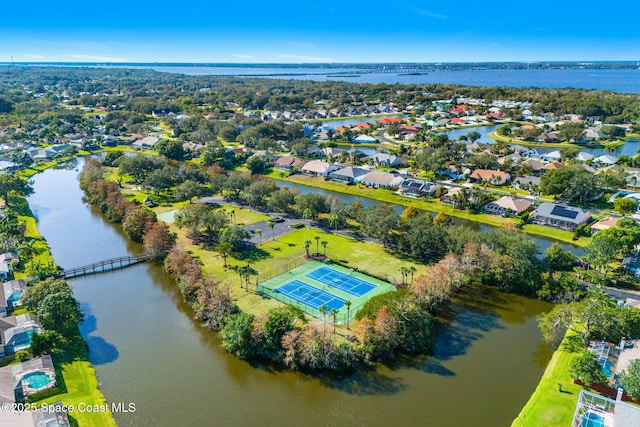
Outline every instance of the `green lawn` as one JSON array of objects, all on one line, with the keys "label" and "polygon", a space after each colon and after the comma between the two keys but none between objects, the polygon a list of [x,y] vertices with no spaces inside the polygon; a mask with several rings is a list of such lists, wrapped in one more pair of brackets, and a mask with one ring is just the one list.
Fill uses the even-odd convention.
[{"label": "green lawn", "polygon": [[549,363],[537,388],[527,403],[513,423],[511,427],[565,426],[570,426],[578,399],[582,387],[574,384],[569,372],[569,365],[571,360],[584,349],[580,338],[574,331],[568,331],[565,337]]},{"label": "green lawn", "polygon": [[[315,252],[315,236],[320,236],[320,242],[327,241],[327,253],[328,258],[338,261],[365,274],[370,274],[393,284],[401,282],[402,276],[399,270],[401,266],[414,266],[417,270],[416,277],[424,272],[425,266],[412,261],[395,257],[393,253],[380,245],[362,241],[313,229],[309,231],[305,228],[296,230],[272,240],[268,240],[251,250],[234,254],[227,259],[228,267],[224,267],[222,258],[214,251],[206,250],[198,246],[192,246],[184,231],[171,227],[178,232],[179,240],[183,245],[202,261],[204,273],[212,275],[223,283],[229,284],[232,295],[243,310],[253,314],[259,314],[270,308],[277,307],[280,303],[270,299],[265,299],[252,292],[247,292],[240,286],[240,276],[230,267],[235,266],[246,266],[248,260],[251,268],[259,274],[273,270],[305,255],[304,240],[312,240],[311,252]],[[318,251],[323,252],[321,244]],[[255,275],[251,282],[255,283]]]},{"label": "green lawn", "polygon": [[[79,334],[74,339],[68,354],[62,355],[57,355],[53,357],[59,387],[53,390],[63,391],[50,396],[48,392],[36,398],[38,403],[51,403],[61,401],[66,405],[72,405],[76,406],[80,403],[88,405],[100,405],[105,403],[105,399],[100,390],[95,371],[89,361],[85,342]],[[54,262],[48,246],[38,229],[36,221],[25,199],[18,201],[19,219],[26,223],[26,237],[37,240],[35,246],[42,251],[35,257],[35,261],[45,264]],[[79,426],[116,426],[115,422],[110,412],[82,412],[77,411],[70,414],[75,420]],[[15,277],[24,277],[24,273],[17,272]]]},{"label": "green lawn", "polygon": [[[105,405],[106,401],[99,389],[99,385],[95,371],[89,361],[85,342],[78,333],[68,353],[54,356],[53,361],[56,369],[57,387],[36,397],[38,405],[44,403],[50,404],[61,401],[64,405],[76,408],[80,405],[90,406]],[[76,421],[78,426],[89,426],[93,427],[106,426],[115,426],[116,424],[109,410],[94,412],[89,412],[75,409],[68,414]],[[50,393],[55,390],[55,394]]]}]

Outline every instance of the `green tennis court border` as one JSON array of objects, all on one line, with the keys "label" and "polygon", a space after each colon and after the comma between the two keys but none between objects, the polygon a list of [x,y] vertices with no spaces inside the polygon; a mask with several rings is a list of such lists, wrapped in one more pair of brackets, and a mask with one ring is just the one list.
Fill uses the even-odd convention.
[{"label": "green tennis court border", "polygon": [[[308,314],[319,319],[323,318],[322,313],[311,307],[279,293],[275,291],[275,289],[294,280],[298,280],[351,302],[349,311],[345,305],[340,309],[336,315],[336,322],[345,324],[349,315],[349,320],[353,319],[356,312],[370,299],[374,296],[389,292],[390,291],[395,291],[395,287],[391,284],[345,267],[328,262],[318,261],[309,261],[302,265],[259,284],[257,287],[258,292],[284,303],[299,308]],[[327,267],[370,283],[376,286],[376,288],[359,297],[350,294],[307,277],[305,275],[321,267]],[[327,319],[333,320],[333,316],[327,313]]]}]

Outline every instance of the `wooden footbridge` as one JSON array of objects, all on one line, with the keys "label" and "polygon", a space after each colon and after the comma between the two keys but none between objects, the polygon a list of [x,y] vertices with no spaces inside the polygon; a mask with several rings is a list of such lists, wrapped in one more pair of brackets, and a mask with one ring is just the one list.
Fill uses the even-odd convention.
[{"label": "wooden footbridge", "polygon": [[55,273],[54,276],[58,278],[63,278],[67,279],[75,277],[111,271],[119,269],[142,262],[148,261],[151,257],[147,254],[142,254],[140,255],[119,257],[105,260],[80,267],[70,269],[66,269]]}]

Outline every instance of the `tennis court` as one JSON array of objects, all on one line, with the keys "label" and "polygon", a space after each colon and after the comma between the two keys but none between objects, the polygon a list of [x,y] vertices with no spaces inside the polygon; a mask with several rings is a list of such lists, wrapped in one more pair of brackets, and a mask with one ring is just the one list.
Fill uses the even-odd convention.
[{"label": "tennis court", "polygon": [[324,305],[330,309],[338,310],[343,307],[345,300],[320,289],[314,287],[298,280],[294,280],[273,290],[308,306],[318,310],[320,306]]},{"label": "tennis court", "polygon": [[267,278],[256,287],[259,293],[287,304],[298,307],[304,312],[322,320],[326,317],[326,313],[321,313],[319,309],[323,305],[339,313],[333,313],[333,319],[339,323],[347,323],[368,300],[377,295],[396,290],[394,286],[381,280],[343,266],[317,261],[311,261],[286,269],[278,268],[274,270],[275,276],[268,272],[264,273]]},{"label": "tennis court", "polygon": [[341,290],[352,295],[359,297],[376,288],[376,285],[364,280],[343,273],[332,268],[323,266],[307,274],[305,276],[324,284]]}]

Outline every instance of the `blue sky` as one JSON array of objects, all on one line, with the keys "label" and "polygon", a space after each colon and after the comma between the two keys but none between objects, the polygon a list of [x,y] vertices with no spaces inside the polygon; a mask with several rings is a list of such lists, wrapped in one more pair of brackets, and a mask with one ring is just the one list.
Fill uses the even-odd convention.
[{"label": "blue sky", "polygon": [[505,1],[445,2],[407,0],[354,2],[348,1],[310,2],[299,0],[295,2],[190,0],[169,2],[141,0],[113,0],[106,2],[67,0],[60,1],[22,0],[3,3],[0,28],[0,61],[33,62],[211,62],[256,63],[353,62],[431,62],[595,60],[640,60],[640,33],[637,29],[637,18],[640,14],[640,2],[627,0],[608,3],[584,1],[569,6],[557,1],[545,0],[526,2]]}]

